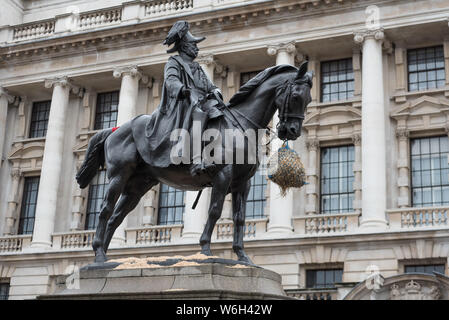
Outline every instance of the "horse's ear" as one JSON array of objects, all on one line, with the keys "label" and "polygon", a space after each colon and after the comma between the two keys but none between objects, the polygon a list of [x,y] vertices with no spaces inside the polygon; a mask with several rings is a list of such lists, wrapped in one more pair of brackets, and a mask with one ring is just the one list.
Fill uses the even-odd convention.
[{"label": "horse's ear", "polygon": [[296,77],[296,80],[302,79],[307,71],[308,67],[308,61],[304,61],[300,66]]}]

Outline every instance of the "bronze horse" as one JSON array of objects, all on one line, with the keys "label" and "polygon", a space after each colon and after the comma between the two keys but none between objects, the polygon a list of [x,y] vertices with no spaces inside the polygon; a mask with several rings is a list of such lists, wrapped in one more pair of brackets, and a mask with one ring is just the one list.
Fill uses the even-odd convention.
[{"label": "bronze horse", "polygon": [[[154,186],[161,182],[178,189],[195,191],[211,186],[212,190],[207,222],[200,239],[201,253],[212,256],[210,248],[211,236],[215,225],[221,214],[226,194],[232,193],[232,201],[234,228],[233,241],[233,249],[240,261],[252,264],[243,247],[246,201],[251,184],[250,179],[255,173],[259,164],[246,163],[242,164],[218,164],[213,174],[204,173],[193,177],[190,173],[190,164],[171,165],[165,168],[151,167],[143,160],[138,151],[136,140],[145,137],[133,137],[133,131],[137,127],[145,124],[151,115],[142,115],[124,124],[118,130],[106,129],[95,134],[90,140],[85,159],[76,177],[81,188],[86,188],[101,166],[105,165],[109,182],[99,216],[99,221],[93,243],[96,264],[107,261],[106,253],[115,230],[130,211],[134,209],[143,195]],[[279,124],[277,128],[277,136],[283,140],[296,140],[300,135],[306,107],[311,101],[310,92],[313,74],[307,71],[307,61],[298,68],[286,64],[266,69],[243,86],[232,98],[226,109],[229,117],[221,117],[208,126],[219,128],[236,128],[236,122],[229,120],[232,115],[240,125],[239,130],[266,128],[277,110],[279,110]]]}]

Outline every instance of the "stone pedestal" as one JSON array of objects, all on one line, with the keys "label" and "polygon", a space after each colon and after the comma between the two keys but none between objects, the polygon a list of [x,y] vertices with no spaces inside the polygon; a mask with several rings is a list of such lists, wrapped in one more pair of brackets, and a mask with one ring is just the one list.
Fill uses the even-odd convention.
[{"label": "stone pedestal", "polygon": [[286,296],[281,284],[281,276],[275,272],[258,267],[243,265],[231,260],[217,259],[208,259],[203,261],[178,259],[177,263],[157,260],[158,265],[148,262],[148,267],[142,267],[142,263],[133,264],[136,267],[120,266],[116,263],[110,263],[110,268],[104,269],[94,267],[82,268],[79,272],[66,276],[62,276],[57,279],[56,289],[53,294],[37,296],[37,299],[51,300],[56,299],[143,299],[147,300],[158,299],[186,299],[199,300],[203,299],[210,300],[233,299],[293,299]]}]

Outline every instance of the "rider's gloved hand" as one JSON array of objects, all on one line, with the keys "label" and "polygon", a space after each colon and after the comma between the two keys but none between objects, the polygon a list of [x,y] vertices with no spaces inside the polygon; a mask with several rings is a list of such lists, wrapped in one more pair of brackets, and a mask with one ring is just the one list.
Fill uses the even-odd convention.
[{"label": "rider's gloved hand", "polygon": [[183,88],[181,92],[181,99],[189,99],[191,95],[191,93],[190,89],[184,88]]}]

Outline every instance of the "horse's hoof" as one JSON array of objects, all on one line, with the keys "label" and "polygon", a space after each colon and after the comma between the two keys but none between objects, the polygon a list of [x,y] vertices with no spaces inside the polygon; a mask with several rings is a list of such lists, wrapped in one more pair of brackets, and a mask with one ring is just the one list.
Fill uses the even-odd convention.
[{"label": "horse's hoof", "polygon": [[104,252],[97,252],[95,258],[95,263],[104,263],[108,260],[107,257]]}]

